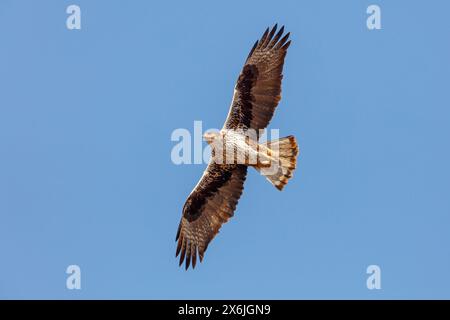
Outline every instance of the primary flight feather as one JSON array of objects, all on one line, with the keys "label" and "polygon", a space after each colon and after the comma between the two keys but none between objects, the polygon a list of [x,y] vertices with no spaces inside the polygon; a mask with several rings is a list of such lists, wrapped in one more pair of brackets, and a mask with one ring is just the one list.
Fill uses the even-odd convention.
[{"label": "primary flight feather", "polygon": [[[222,130],[218,133],[208,133],[204,135],[212,150],[212,157],[202,177],[187,199],[182,214],[176,237],[177,245],[176,256],[180,255],[180,265],[185,261],[186,270],[191,264],[194,269],[198,258],[202,261],[206,250],[210,242],[219,231],[220,227],[232,217],[242,192],[248,166],[253,167],[268,179],[277,189],[282,190],[291,177],[296,165],[296,158],[298,154],[298,148],[294,137],[290,136],[262,144],[258,144],[259,130],[264,130],[269,123],[281,98],[282,71],[285,57],[290,44],[289,33],[284,35],[284,26],[277,33],[277,24],[271,30],[267,29],[251,50],[236,83],[230,109]],[[232,156],[230,157],[226,150],[232,150]],[[245,155],[239,159],[239,154]]]}]

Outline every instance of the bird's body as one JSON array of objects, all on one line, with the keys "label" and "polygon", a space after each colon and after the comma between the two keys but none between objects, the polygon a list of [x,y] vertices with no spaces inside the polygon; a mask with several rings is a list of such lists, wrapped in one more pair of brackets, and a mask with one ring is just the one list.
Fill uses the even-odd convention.
[{"label": "bird's body", "polygon": [[211,147],[212,151],[212,161],[218,164],[241,164],[252,165],[263,164],[260,162],[265,162],[270,161],[270,152],[267,152],[267,148],[258,143],[257,137],[242,130],[234,130],[222,129],[219,133],[205,134],[205,138]]},{"label": "bird's body", "polygon": [[271,30],[267,29],[260,40],[255,43],[237,80],[229,113],[222,130],[217,133],[206,133],[204,137],[211,147],[212,156],[209,164],[202,177],[186,200],[176,238],[178,242],[176,255],[180,255],[180,266],[186,259],[186,270],[191,263],[195,267],[198,254],[201,262],[210,242],[216,235],[223,223],[233,216],[239,199],[241,195],[249,166],[254,168],[271,182],[278,190],[282,190],[291,177],[296,165],[298,150],[295,138],[291,136],[259,144],[259,133],[266,128],[271,119],[281,97],[282,70],[287,50],[290,44],[289,33],[282,38],[284,27],[275,35],[277,25]]}]

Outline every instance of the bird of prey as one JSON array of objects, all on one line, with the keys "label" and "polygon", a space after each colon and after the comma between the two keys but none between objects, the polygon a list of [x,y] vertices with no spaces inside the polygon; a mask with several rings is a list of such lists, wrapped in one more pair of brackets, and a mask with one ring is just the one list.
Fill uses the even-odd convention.
[{"label": "bird of prey", "polygon": [[[284,26],[277,32],[277,24],[271,30],[267,29],[251,50],[237,81],[228,115],[221,132],[206,132],[203,137],[211,147],[212,157],[200,180],[188,197],[184,206],[176,237],[177,244],[176,257],[181,253],[179,264],[182,265],[185,259],[185,268],[188,269],[192,260],[192,267],[196,268],[197,254],[201,263],[206,249],[221,227],[233,215],[242,192],[248,166],[253,167],[270,181],[278,190],[282,190],[292,175],[295,168],[298,149],[295,138],[291,136],[267,142],[263,144],[258,141],[260,131],[266,129],[281,98],[282,71],[285,57],[290,44],[289,33],[283,36]],[[229,158],[229,150],[234,151]]]}]

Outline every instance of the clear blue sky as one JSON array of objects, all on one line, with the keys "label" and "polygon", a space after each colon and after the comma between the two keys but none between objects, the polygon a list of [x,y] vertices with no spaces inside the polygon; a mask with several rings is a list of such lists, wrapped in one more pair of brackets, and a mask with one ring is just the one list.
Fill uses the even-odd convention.
[{"label": "clear blue sky", "polygon": [[[366,298],[450,298],[450,110],[449,85],[450,78],[449,1],[163,1],[25,1],[1,0],[0,11],[0,298]],[[270,127],[281,129],[281,135],[295,134],[302,152],[294,179],[281,194],[252,169],[235,215],[209,247],[203,263],[192,272],[179,268],[175,255],[175,235],[184,202],[206,165],[174,165],[170,160],[172,130],[179,128],[192,129],[194,120],[202,120],[205,129],[220,127],[227,113],[235,81],[251,46],[268,25],[283,23],[292,34],[292,43],[286,61],[282,100]],[[369,31],[366,26],[366,8],[375,2],[382,8],[382,30]],[[82,11],[82,30],[69,31],[65,26],[67,5],[78,4]],[[66,268],[75,263],[82,269],[82,290],[66,290]],[[382,290],[366,289],[366,267],[372,264],[380,265]]]}]

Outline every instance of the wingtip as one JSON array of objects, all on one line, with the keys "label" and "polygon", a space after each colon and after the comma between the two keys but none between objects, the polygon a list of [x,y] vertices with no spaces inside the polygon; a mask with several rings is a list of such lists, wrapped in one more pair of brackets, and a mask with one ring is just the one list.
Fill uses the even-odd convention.
[{"label": "wingtip", "polygon": [[284,49],[288,49],[286,48],[290,45],[287,45],[287,47],[285,47],[288,42],[290,43],[289,36],[290,38],[290,32],[287,32],[283,37],[282,39],[278,41],[276,45],[274,45],[274,48],[277,50],[281,48]]},{"label": "wingtip", "polygon": [[270,29],[271,28],[267,27],[260,39],[260,44],[263,44],[265,41],[268,35]]},{"label": "wingtip", "polygon": [[181,266],[183,263],[185,259],[186,250],[183,248],[181,251],[181,253],[179,262],[179,266]]},{"label": "wingtip", "polygon": [[282,47],[282,49],[287,50],[289,47],[291,43],[291,40],[289,40],[289,41],[285,43]]},{"label": "wingtip", "polygon": [[278,23],[275,23],[275,24],[272,29],[274,33],[277,29],[278,25]]}]

